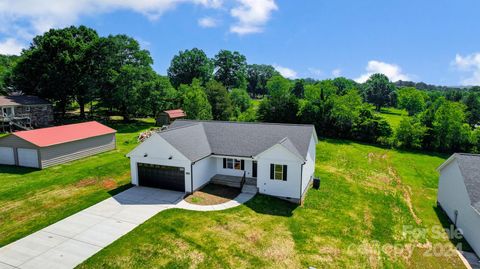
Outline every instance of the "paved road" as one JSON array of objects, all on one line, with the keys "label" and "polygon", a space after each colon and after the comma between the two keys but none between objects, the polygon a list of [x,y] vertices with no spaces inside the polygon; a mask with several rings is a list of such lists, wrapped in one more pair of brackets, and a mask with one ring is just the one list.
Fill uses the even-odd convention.
[{"label": "paved road", "polygon": [[33,268],[37,269],[48,268],[72,268],[76,266],[153,216],[163,210],[174,207],[182,200],[184,193],[143,187],[133,187],[111,198],[105,200],[95,205],[8,245],[0,249],[0,269],[23,268]]}]

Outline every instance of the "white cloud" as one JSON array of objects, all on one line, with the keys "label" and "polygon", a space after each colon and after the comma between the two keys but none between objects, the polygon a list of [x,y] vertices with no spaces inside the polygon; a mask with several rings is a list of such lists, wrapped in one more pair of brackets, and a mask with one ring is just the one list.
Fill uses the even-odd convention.
[{"label": "white cloud", "polygon": [[297,78],[297,72],[295,70],[285,67],[278,65],[273,65],[274,68],[284,77],[291,79]]},{"label": "white cloud", "polygon": [[366,69],[366,72],[354,80],[357,82],[362,83],[366,81],[372,75],[376,73],[380,73],[386,75],[391,81],[406,80],[410,80],[410,77],[402,72],[401,68],[397,65],[374,60],[368,62]]},{"label": "white cloud", "polygon": [[469,76],[461,80],[461,84],[470,86],[475,85],[480,85],[480,51],[469,55],[463,56],[459,54],[456,55],[455,60],[452,64],[459,70],[464,72],[469,73]]},{"label": "white cloud", "polygon": [[308,68],[308,70],[313,76],[317,78],[323,76],[323,74],[324,74],[322,70],[317,68]]},{"label": "white cloud", "polygon": [[0,54],[9,55],[19,55],[21,52],[24,45],[17,40],[13,38],[8,38],[3,41],[0,41]]},{"label": "white cloud", "polygon": [[278,9],[278,8],[274,0],[236,0],[240,5],[235,7],[230,10],[231,16],[237,19],[236,23],[230,27],[230,32],[242,35],[255,33],[259,33],[263,31],[263,27],[270,18],[272,12]]},{"label": "white cloud", "polygon": [[212,28],[217,26],[218,25],[218,21],[215,19],[211,17],[204,17],[198,20],[199,27],[200,26],[204,28]]},{"label": "white cloud", "polygon": [[332,73],[332,76],[336,78],[336,77],[340,77],[342,72],[343,71],[339,68],[335,68],[337,69],[332,70],[331,75]]}]

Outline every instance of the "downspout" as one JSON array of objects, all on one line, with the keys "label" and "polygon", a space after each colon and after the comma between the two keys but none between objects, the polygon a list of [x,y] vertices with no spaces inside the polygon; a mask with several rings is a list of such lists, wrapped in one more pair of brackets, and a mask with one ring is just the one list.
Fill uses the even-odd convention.
[{"label": "downspout", "polygon": [[300,193],[299,200],[301,204],[302,195],[303,175],[303,167],[305,163],[305,162],[301,164],[300,182]]},{"label": "downspout", "polygon": [[191,177],[191,194],[193,194],[193,167],[194,163],[191,163],[191,173],[190,171]]}]

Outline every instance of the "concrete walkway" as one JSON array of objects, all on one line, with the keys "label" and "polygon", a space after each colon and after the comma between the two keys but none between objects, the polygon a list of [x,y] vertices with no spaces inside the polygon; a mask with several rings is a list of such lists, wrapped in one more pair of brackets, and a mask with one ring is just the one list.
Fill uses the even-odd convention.
[{"label": "concrete walkway", "polygon": [[174,207],[182,200],[184,193],[165,190],[140,187],[134,187],[115,196],[77,213],[43,229],[10,244],[0,249],[0,269],[23,268],[33,268],[37,269],[48,268],[72,268],[76,266],[153,216],[163,210]]},{"label": "concrete walkway", "polygon": [[240,193],[237,197],[230,201],[221,204],[215,205],[197,205],[189,203],[184,200],[177,204],[175,208],[180,208],[195,211],[214,211],[223,210],[235,207],[240,205],[246,202],[251,199],[255,196],[255,193]]}]

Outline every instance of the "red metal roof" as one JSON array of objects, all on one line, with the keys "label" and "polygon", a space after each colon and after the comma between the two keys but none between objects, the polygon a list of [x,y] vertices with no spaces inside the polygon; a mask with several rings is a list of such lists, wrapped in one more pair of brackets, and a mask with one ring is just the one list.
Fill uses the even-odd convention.
[{"label": "red metal roof", "polygon": [[177,109],[173,110],[169,110],[163,111],[168,114],[168,116],[172,119],[184,117],[186,116],[185,112],[181,109]]},{"label": "red metal roof", "polygon": [[89,138],[107,134],[115,133],[115,130],[99,123],[95,121],[59,126],[26,131],[19,131],[12,134],[35,145],[41,147],[45,147],[65,143]]}]

